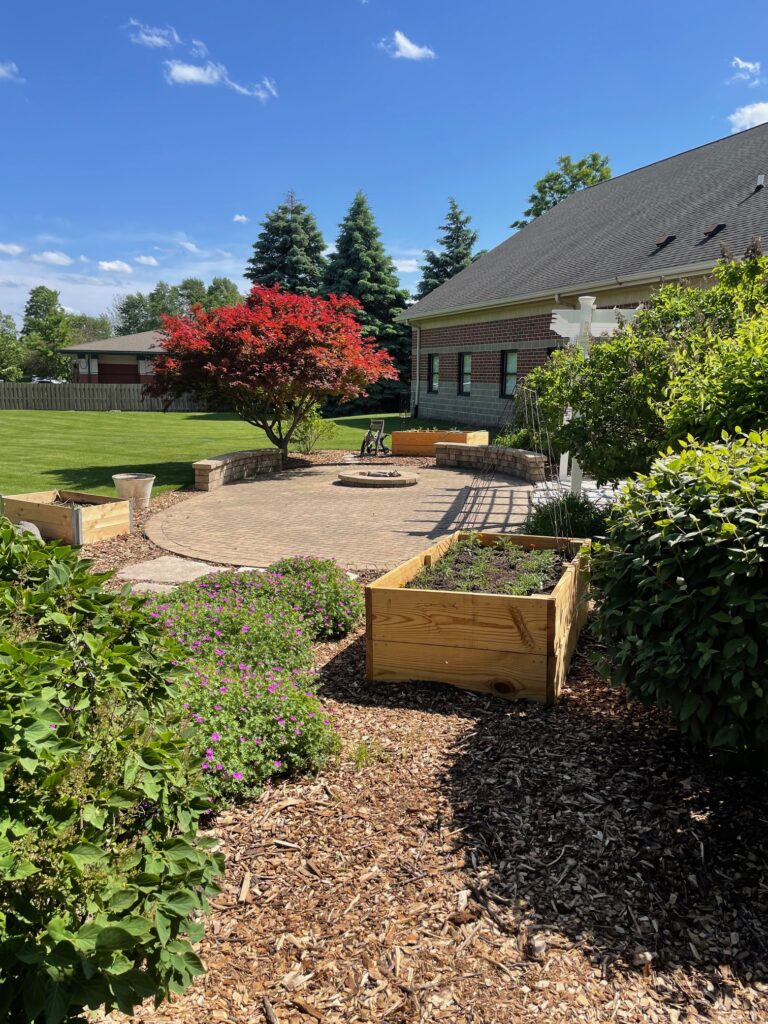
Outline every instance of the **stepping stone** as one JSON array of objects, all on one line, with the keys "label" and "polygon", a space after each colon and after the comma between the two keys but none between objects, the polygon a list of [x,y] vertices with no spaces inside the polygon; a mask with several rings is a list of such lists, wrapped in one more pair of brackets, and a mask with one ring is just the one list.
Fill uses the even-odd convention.
[{"label": "stepping stone", "polygon": [[130,586],[131,593],[135,595],[168,594],[172,593],[176,586],[171,584],[147,582],[132,582]]},{"label": "stepping stone", "polygon": [[165,584],[172,586],[191,581],[207,575],[223,571],[222,567],[213,566],[207,563],[169,555],[142,562],[126,567],[118,572],[117,578],[125,581],[146,583]]}]

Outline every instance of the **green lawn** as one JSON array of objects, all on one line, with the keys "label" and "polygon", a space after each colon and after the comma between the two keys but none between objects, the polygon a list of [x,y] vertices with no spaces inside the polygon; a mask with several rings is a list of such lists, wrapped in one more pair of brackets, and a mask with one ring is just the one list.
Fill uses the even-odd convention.
[{"label": "green lawn", "polygon": [[[240,449],[270,447],[263,432],[230,415],[197,413],[159,413],[40,411],[0,411],[0,495],[61,488],[108,494],[114,493],[111,474],[129,470],[156,474],[155,491],[167,491],[193,483],[191,463],[199,459]],[[324,448],[358,450],[371,415],[359,415],[334,420],[335,432]],[[413,421],[393,415],[385,417],[387,431],[415,426],[438,426],[428,421]]]}]

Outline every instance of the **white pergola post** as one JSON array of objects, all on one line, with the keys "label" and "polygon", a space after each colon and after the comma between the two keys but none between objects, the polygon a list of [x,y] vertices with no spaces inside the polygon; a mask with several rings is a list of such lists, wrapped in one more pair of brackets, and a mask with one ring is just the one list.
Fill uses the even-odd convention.
[{"label": "white pergola post", "polygon": [[[579,333],[577,339],[577,343],[585,358],[589,358],[592,334],[592,323],[596,300],[596,296],[579,296],[580,314]],[[571,494],[580,495],[582,491],[583,477],[583,471],[577,460],[573,458],[571,468]]]}]

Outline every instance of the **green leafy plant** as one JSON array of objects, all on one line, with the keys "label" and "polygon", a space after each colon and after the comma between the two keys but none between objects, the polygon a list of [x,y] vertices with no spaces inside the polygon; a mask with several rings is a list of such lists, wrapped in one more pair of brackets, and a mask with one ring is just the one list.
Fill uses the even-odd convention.
[{"label": "green leafy plant", "polygon": [[521,426],[522,427],[513,428],[499,434],[493,439],[492,444],[495,446],[517,449],[521,449],[530,451],[536,449],[536,440],[533,433],[529,427]]},{"label": "green leafy plant", "polygon": [[0,520],[0,926],[0,1015],[8,1021],[52,1024],[83,1019],[82,1008],[116,1008],[130,1014],[141,1000],[181,991],[204,969],[192,945],[203,936],[201,917],[224,865],[210,842],[195,835],[197,822],[211,808],[197,769],[190,767],[186,736],[176,711],[177,648],[145,614],[140,600],[104,591],[104,576],[94,576],[71,548],[43,543]]},{"label": "green leafy plant", "polygon": [[604,534],[609,508],[606,504],[599,505],[585,496],[567,492],[562,495],[537,505],[531,511],[520,529],[522,534],[545,536],[569,536],[577,538],[590,538]]},{"label": "green leafy plant", "polygon": [[552,550],[522,548],[513,537],[502,538],[496,545],[483,545],[480,535],[473,533],[459,539],[437,560],[426,566],[407,584],[408,588],[468,592],[479,592],[523,596],[539,593],[555,584],[561,575],[563,559],[559,552]]},{"label": "green leafy plant", "polygon": [[615,682],[643,701],[669,708],[681,730],[691,742],[734,751],[768,751],[768,475],[768,432],[742,433],[705,446],[689,441],[657,460],[648,474],[627,485],[613,509],[607,528],[607,539],[592,546],[592,587],[597,598],[596,630],[608,653],[604,668]]},{"label": "green leafy plant", "polygon": [[306,455],[311,454],[326,443],[333,437],[335,430],[335,424],[332,420],[323,418],[320,407],[315,403],[294,430],[292,446],[300,453]]},{"label": "green leafy plant", "polygon": [[274,580],[274,587],[290,605],[299,610],[314,639],[337,639],[347,634],[358,624],[364,613],[363,593],[359,584],[349,578],[346,572],[333,560],[298,556],[281,560],[271,564],[266,574]]}]

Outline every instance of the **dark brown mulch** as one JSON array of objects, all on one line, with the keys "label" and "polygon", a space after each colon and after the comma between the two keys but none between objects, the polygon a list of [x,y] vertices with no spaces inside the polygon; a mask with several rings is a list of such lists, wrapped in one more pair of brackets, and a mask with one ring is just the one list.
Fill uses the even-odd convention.
[{"label": "dark brown mulch", "polygon": [[600,682],[582,656],[557,707],[502,702],[434,684],[372,685],[364,683],[364,646],[360,636],[321,649],[321,689],[343,729],[344,753],[319,777],[278,784],[254,804],[222,813],[214,828],[229,859],[225,887],[215,904],[201,952],[209,973],[173,1004],[140,1012],[139,1021],[207,1024],[211,1021],[351,1024],[355,1022],[490,1024],[585,1022],[756,1024],[768,1019],[768,823],[764,799],[766,776],[737,772],[686,750],[663,716],[626,703],[623,695]]},{"label": "dark brown mulch", "polygon": [[309,455],[292,454],[288,461],[288,468],[303,468],[315,465],[351,465],[355,465],[420,467],[425,468],[435,466],[435,457],[425,456],[369,456],[363,457],[345,450],[328,450],[313,453]]}]

